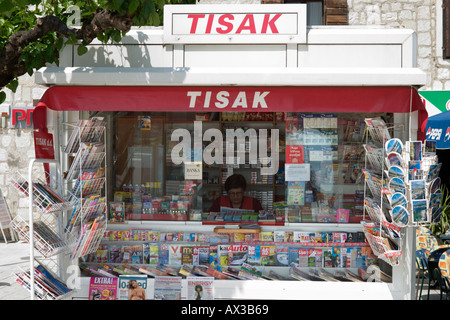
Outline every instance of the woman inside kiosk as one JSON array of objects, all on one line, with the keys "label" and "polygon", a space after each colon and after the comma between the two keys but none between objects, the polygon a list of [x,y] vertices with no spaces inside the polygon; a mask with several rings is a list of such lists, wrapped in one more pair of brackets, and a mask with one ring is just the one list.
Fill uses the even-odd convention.
[{"label": "woman inside kiosk", "polygon": [[258,199],[252,197],[244,196],[247,184],[245,177],[239,174],[233,174],[227,178],[224,185],[227,195],[220,196],[214,201],[209,211],[212,212],[220,212],[221,207],[233,208],[251,210],[258,212],[264,209]]}]

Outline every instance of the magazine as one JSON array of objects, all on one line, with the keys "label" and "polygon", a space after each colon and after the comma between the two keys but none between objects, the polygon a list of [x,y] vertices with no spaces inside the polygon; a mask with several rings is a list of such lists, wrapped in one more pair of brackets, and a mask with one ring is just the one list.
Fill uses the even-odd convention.
[{"label": "magazine", "polygon": [[239,266],[246,262],[247,260],[247,245],[244,245],[237,244],[233,245],[229,245],[228,250],[228,265],[233,266]]},{"label": "magazine", "polygon": [[182,278],[177,276],[157,276],[155,277],[154,298],[156,300],[181,300],[181,282]]},{"label": "magazine", "polygon": [[191,277],[187,277],[187,300],[214,300],[214,277],[197,277],[193,276]]},{"label": "magazine", "polygon": [[90,277],[89,294],[89,300],[116,300],[117,296],[117,290],[118,278],[108,277]]},{"label": "magazine", "polygon": [[125,203],[123,202],[110,202],[109,205],[109,222],[116,223],[121,223],[125,221]]},{"label": "magazine", "polygon": [[146,300],[147,279],[147,275],[120,275],[118,283],[118,290],[119,300]]}]

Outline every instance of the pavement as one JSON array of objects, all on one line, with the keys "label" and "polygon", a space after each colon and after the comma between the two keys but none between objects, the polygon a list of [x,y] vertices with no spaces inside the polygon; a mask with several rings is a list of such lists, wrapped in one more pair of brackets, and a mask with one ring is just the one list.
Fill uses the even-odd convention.
[{"label": "pavement", "polygon": [[[16,282],[13,273],[20,268],[24,270],[29,270],[29,257],[30,253],[29,245],[26,243],[21,241],[4,243],[6,242],[0,240],[0,300],[30,300],[30,295],[28,291]],[[430,300],[439,300],[439,290],[432,288],[430,291]],[[425,280],[422,296],[422,300],[427,300],[427,280]],[[39,258],[38,253],[35,257]]]},{"label": "pavement", "polygon": [[29,292],[16,282],[13,273],[21,268],[25,270],[29,270],[29,260],[30,252],[29,245],[24,242],[8,242],[9,243],[0,242],[0,300],[30,300],[30,296]]}]

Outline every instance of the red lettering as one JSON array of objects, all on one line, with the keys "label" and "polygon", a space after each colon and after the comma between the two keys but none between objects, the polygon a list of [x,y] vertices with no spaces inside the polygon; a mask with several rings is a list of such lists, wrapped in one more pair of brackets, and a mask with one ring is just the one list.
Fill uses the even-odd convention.
[{"label": "red lettering", "polygon": [[26,111],[21,109],[13,109],[12,112],[12,126],[14,126],[16,125],[16,114],[21,114],[17,119],[18,120],[24,120],[26,117]]},{"label": "red lettering", "polygon": [[27,125],[30,126],[31,124],[32,116],[32,112],[33,114],[34,109],[27,109]]},{"label": "red lettering", "polygon": [[261,31],[262,34],[267,33],[267,29],[269,26],[273,34],[274,33],[279,33],[277,28],[275,24],[276,20],[281,17],[281,14],[276,14],[271,20],[270,18],[270,14],[265,14]]},{"label": "red lettering", "polygon": [[[242,32],[244,30],[249,30],[250,32],[250,33],[254,34],[256,33],[256,29],[254,20],[254,16],[251,14],[247,14],[244,18],[237,30],[236,33],[238,34]],[[249,25],[247,27],[247,23],[248,21]]]},{"label": "red lettering", "polygon": [[212,33],[211,32],[213,22],[214,18],[214,14],[210,14],[212,15],[209,15],[207,24],[205,33],[208,34]]},{"label": "red lettering", "polygon": [[221,16],[220,16],[218,20],[218,23],[223,26],[226,27],[225,29],[221,28],[216,28],[216,31],[220,34],[226,34],[231,32],[233,28],[233,24],[231,22],[225,21],[225,19],[230,20],[234,20],[234,16],[231,14],[225,14]]},{"label": "red lettering", "polygon": [[193,19],[192,22],[190,32],[190,34],[195,34],[196,32],[198,21],[200,18],[204,18],[206,16],[203,14],[189,14],[188,17],[188,19]]}]

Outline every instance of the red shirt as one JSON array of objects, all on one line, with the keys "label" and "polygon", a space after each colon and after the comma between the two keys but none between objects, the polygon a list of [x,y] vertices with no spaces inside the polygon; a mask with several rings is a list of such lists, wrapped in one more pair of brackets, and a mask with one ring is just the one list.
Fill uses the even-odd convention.
[{"label": "red shirt", "polygon": [[[245,209],[252,210],[256,212],[259,212],[260,210],[264,210],[262,206],[259,201],[255,198],[249,197],[244,196],[240,209]],[[216,198],[209,210],[211,212],[220,212],[220,208],[221,206],[226,207],[231,207],[231,202],[229,196],[221,196],[221,197]]]}]

